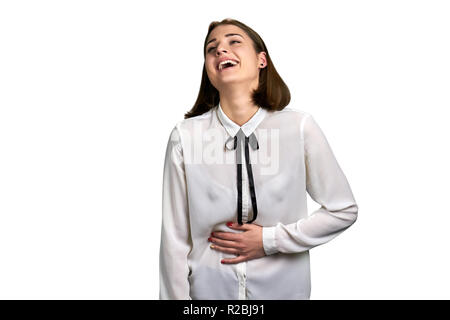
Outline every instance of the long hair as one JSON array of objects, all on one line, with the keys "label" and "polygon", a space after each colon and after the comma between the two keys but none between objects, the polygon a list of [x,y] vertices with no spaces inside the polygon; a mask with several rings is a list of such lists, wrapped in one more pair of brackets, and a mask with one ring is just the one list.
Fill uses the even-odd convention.
[{"label": "long hair", "polygon": [[[282,110],[285,106],[289,104],[291,98],[289,89],[277,72],[273,64],[266,46],[264,42],[258,34],[252,29],[243,23],[233,19],[227,18],[220,21],[214,21],[210,23],[207,34],[204,41],[203,52],[204,58],[206,58],[206,43],[209,35],[216,26],[229,24],[234,25],[242,29],[252,40],[254,48],[257,54],[263,51],[266,53],[267,66],[259,70],[259,81],[258,88],[252,92],[252,100],[254,104],[271,111],[276,110]],[[203,66],[201,83],[197,99],[191,110],[184,115],[185,119],[200,115],[208,111],[219,103],[220,99],[219,92],[211,83],[207,74],[205,64]]]}]

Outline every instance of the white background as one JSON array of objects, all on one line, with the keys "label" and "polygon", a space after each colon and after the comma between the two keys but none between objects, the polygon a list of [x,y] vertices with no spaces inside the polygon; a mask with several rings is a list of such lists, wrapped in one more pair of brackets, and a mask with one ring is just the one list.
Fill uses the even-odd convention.
[{"label": "white background", "polygon": [[[360,210],[357,222],[335,240],[311,250],[312,299],[449,299],[450,276],[449,235],[450,229],[449,182],[450,34],[450,5],[448,1],[230,1],[222,2],[200,1],[0,1],[0,299],[158,299],[159,283],[158,263],[160,238],[162,173],[165,150],[171,129],[194,104],[199,90],[203,60],[203,42],[210,22],[229,17],[242,21],[260,34],[279,73],[291,91],[291,107],[311,113],[322,128],[352,188]],[[309,199],[309,212],[319,206]]]}]

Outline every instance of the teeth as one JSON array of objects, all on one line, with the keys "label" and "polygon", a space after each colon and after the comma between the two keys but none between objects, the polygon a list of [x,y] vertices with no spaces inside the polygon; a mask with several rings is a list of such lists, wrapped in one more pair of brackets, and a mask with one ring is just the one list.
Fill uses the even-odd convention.
[{"label": "teeth", "polygon": [[232,63],[230,64],[235,65],[238,63],[232,60],[225,60],[223,61],[219,64],[219,70],[222,70],[224,65],[227,63]]}]

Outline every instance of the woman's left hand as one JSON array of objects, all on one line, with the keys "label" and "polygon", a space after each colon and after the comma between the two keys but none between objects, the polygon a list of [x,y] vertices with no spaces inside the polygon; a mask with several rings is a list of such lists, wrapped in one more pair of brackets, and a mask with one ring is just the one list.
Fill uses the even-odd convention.
[{"label": "woman's left hand", "polygon": [[211,237],[208,240],[212,243],[211,248],[217,250],[227,253],[236,254],[237,258],[223,259],[221,263],[228,264],[237,263],[266,256],[263,246],[262,229],[263,227],[259,225],[250,223],[250,224],[245,223],[241,226],[237,222],[229,223],[226,225],[235,230],[243,230],[243,232],[237,233],[216,231],[211,233]]}]

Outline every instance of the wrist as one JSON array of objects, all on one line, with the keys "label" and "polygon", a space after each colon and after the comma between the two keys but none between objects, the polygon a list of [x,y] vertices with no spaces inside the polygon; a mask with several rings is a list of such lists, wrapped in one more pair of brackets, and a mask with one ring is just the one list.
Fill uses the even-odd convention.
[{"label": "wrist", "polygon": [[263,248],[266,255],[271,255],[276,253],[279,252],[278,247],[276,241],[276,226],[272,226],[274,227],[263,227]]}]

